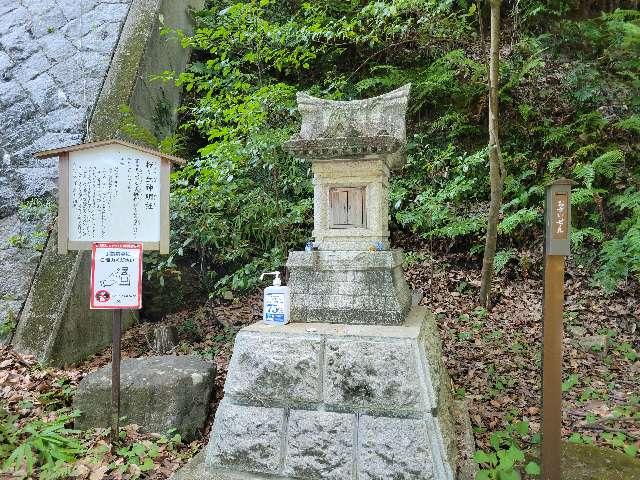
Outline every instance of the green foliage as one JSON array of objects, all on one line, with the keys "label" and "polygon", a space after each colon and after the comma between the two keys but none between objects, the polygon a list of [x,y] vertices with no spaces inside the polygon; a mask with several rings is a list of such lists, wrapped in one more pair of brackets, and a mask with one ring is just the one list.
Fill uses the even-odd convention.
[{"label": "green foliage", "polygon": [[573,387],[579,383],[579,377],[575,374],[570,374],[562,383],[562,392],[567,392],[573,388]]},{"label": "green foliage", "polygon": [[49,235],[49,230],[55,218],[57,209],[56,204],[50,200],[35,198],[26,201],[20,204],[18,210],[18,217],[20,221],[20,227],[19,232],[10,236],[7,240],[8,245],[18,248],[31,248],[38,251],[43,251]]},{"label": "green foliage", "polygon": [[75,432],[65,426],[80,414],[78,412],[66,413],[59,411],[52,420],[48,421],[39,419],[33,420],[22,426],[17,426],[18,418],[0,410],[0,459],[4,471],[19,471],[25,468],[27,475],[31,475],[35,467],[43,467],[50,470],[60,466],[60,462],[64,463],[73,461],[77,456],[84,454],[85,448],[81,442],[74,436]]},{"label": "green foliage", "polygon": [[18,210],[18,216],[21,221],[37,221],[44,225],[49,225],[54,219],[57,212],[57,205],[53,202],[49,200],[38,198],[32,198],[20,204]]},{"label": "green foliage", "polygon": [[19,234],[15,234],[10,236],[7,240],[8,245],[14,247],[19,248],[23,248],[27,246],[28,244],[28,239],[26,236]]},{"label": "green foliage", "polygon": [[514,258],[517,253],[516,249],[509,249],[507,250],[501,250],[497,251],[494,261],[494,268],[496,273],[500,273],[511,259]]},{"label": "green foliage", "polygon": [[0,339],[3,339],[9,335],[13,333],[17,325],[17,318],[16,314],[12,309],[8,309],[4,322],[0,323]]},{"label": "green foliage", "polygon": [[572,443],[581,444],[592,444],[594,443],[594,439],[590,436],[577,433],[572,433],[569,438],[568,441]]},{"label": "green foliage", "polygon": [[133,444],[119,448],[116,453],[125,460],[121,466],[117,469],[118,473],[122,473],[126,472],[131,464],[136,465],[139,469],[140,473],[132,478],[137,478],[141,474],[154,468],[154,464],[153,459],[157,457],[159,453],[158,447],[156,444],[149,442],[134,442]]},{"label": "green foliage", "polygon": [[[527,421],[522,421],[510,425],[504,430],[493,432],[490,436],[490,443],[493,451],[486,452],[478,449],[474,454],[474,459],[480,466],[480,470],[476,476],[476,480],[520,480],[521,476],[518,469],[525,462],[525,456],[519,445],[522,438],[528,435],[529,431],[529,426]],[[538,464],[532,461],[525,466],[525,471],[531,475],[538,475],[540,471]]]},{"label": "green foliage", "polygon": [[[462,50],[446,52],[425,68],[400,68],[384,61],[399,51],[407,58],[411,55],[409,39],[417,35],[447,39],[470,32],[468,24],[457,20],[452,10],[438,6],[433,2],[407,1],[390,3],[374,2],[363,4],[305,3],[295,8],[272,1],[223,2],[199,14],[199,26],[192,38],[181,35],[183,45],[196,49],[198,59],[176,78],[177,83],[192,93],[193,103],[187,108],[183,130],[207,141],[198,151],[198,160],[174,175],[173,218],[176,255],[189,255],[200,265],[204,280],[214,292],[252,288],[261,270],[273,269],[282,264],[288,249],[302,246],[310,233],[312,205],[309,166],[283,153],[281,145],[296,130],[295,93],[302,88],[332,98],[347,98],[378,93],[411,80],[415,83],[416,109],[430,102],[433,96],[453,95],[463,105],[482,91],[482,65],[469,59]],[[442,224],[441,228],[454,237],[459,226]],[[473,82],[461,83],[455,77],[462,73],[469,75]],[[354,53],[360,63],[361,74],[352,71]],[[395,52],[387,51],[388,44],[408,44]],[[475,232],[480,228],[478,219],[465,229]],[[372,52],[385,53],[370,64]]]},{"label": "green foliage", "polygon": [[640,115],[635,114],[628,117],[616,123],[615,127],[635,134],[640,136]]},{"label": "green foliage", "polygon": [[[475,2],[442,2],[434,0],[404,0],[296,3],[267,0],[224,0],[197,14],[198,25],[192,37],[175,31],[184,46],[194,50],[194,59],[185,72],[165,72],[157,78],[176,81],[187,93],[179,135],[160,140],[136,125],[130,113],[124,112],[124,125],[132,136],[196,158],[172,177],[172,255],[156,264],[155,273],[174,268],[178,260],[197,269],[209,291],[217,293],[254,288],[260,271],[281,267],[289,249],[302,247],[311,232],[312,194],[309,166],[284,153],[281,144],[298,129],[294,94],[301,90],[326,98],[347,100],[377,95],[408,82],[413,84],[409,111],[407,164],[391,178],[391,228],[408,230],[445,246],[474,254],[481,253],[489,191],[486,142],[486,65],[480,52],[479,25]],[[499,233],[498,272],[509,260],[511,252],[540,238],[542,231],[544,186],[550,179],[566,175],[575,181],[572,243],[576,253],[588,256],[599,270],[593,279],[609,289],[640,274],[640,187],[639,136],[640,13],[625,9],[581,19],[582,3],[571,0],[528,0],[504,4],[504,15],[519,27],[501,61],[501,132],[507,175]]]},{"label": "green foliage", "polygon": [[159,144],[159,140],[157,138],[151,131],[140,125],[131,108],[127,105],[120,105],[118,108],[121,115],[121,119],[120,128],[127,138],[136,142],[157,148]]}]

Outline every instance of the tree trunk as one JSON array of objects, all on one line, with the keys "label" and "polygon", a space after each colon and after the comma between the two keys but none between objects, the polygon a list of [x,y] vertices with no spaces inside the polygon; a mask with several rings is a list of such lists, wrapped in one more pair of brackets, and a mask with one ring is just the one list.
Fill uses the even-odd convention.
[{"label": "tree trunk", "polygon": [[480,304],[486,307],[489,306],[491,286],[494,269],[494,261],[496,250],[498,221],[502,202],[504,181],[506,173],[500,149],[499,132],[499,107],[498,103],[500,30],[500,9],[502,0],[489,0],[491,9],[491,38],[489,58],[489,114],[488,118],[489,142],[490,185],[491,191],[486,238],[481,278],[480,297]]}]

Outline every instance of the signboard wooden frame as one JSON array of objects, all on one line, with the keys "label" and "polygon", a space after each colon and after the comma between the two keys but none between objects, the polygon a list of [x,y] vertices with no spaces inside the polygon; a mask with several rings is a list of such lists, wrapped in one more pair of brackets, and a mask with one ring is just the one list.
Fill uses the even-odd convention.
[{"label": "signboard wooden frame", "polygon": [[[39,158],[45,158],[58,157],[59,165],[58,188],[58,254],[65,254],[70,250],[91,250],[93,242],[104,242],[116,240],[112,238],[99,238],[86,241],[78,241],[70,240],[70,221],[69,217],[70,205],[70,157],[69,153],[115,145],[129,148],[160,159],[159,186],[160,184],[159,198],[160,224],[159,241],[142,241],[144,251],[157,250],[162,254],[169,254],[169,233],[170,229],[169,212],[169,182],[172,163],[185,164],[185,160],[162,152],[121,140],[107,140],[105,141],[88,143],[40,152],[34,155]],[[132,241],[133,239],[122,239],[122,241]]]}]

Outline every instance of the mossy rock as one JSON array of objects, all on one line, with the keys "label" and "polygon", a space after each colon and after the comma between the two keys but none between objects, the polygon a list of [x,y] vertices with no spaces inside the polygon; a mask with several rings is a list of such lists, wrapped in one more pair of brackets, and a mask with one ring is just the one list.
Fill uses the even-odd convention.
[{"label": "mossy rock", "polygon": [[562,447],[562,480],[640,480],[640,460],[636,459],[612,449],[588,445],[565,442]]}]

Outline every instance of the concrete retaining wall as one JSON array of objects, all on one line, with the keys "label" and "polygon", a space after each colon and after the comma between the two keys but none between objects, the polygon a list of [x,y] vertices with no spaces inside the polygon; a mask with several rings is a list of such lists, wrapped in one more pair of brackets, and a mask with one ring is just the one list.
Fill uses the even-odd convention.
[{"label": "concrete retaining wall", "polygon": [[[31,198],[54,200],[56,195],[57,162],[35,160],[31,154],[36,151],[78,143],[125,136],[121,129],[123,118],[120,106],[129,106],[140,124],[156,134],[169,133],[175,125],[180,93],[173,85],[149,80],[152,75],[173,69],[180,70],[187,64],[188,55],[175,38],[160,36],[160,18],[166,25],[189,31],[191,24],[189,9],[202,7],[203,0],[174,1],[170,0],[59,0],[52,1],[25,0],[16,5],[12,2],[0,2],[3,24],[0,28],[0,66],[9,59],[12,68],[0,84],[0,112],[8,112],[14,129],[29,133],[3,135],[1,139],[4,159],[0,173],[0,191],[7,193],[8,200],[0,201],[0,239],[8,242],[0,246],[1,271],[19,271],[19,278],[0,279],[0,324],[17,317],[18,325],[12,342],[17,350],[34,354],[41,360],[56,364],[75,362],[109,344],[111,335],[109,313],[88,311],[88,253],[73,253],[61,258],[55,251],[55,235],[51,235],[40,258],[41,245],[8,246],[9,231],[30,231],[44,226],[31,227],[20,214],[20,204]],[[25,63],[33,66],[33,78],[27,82],[24,75]],[[22,109],[31,113],[24,115],[14,105],[18,99],[25,100]]]}]

